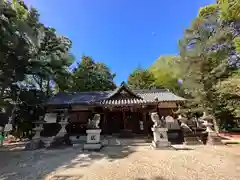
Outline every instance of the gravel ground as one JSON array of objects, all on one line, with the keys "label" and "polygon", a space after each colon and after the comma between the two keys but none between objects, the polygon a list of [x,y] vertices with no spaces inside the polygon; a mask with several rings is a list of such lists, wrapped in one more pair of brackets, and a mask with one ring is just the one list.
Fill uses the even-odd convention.
[{"label": "gravel ground", "polygon": [[211,146],[194,146],[188,150],[154,150],[149,147],[149,144],[142,144],[137,146],[118,146],[106,147],[100,152],[82,152],[80,147],[75,147],[62,150],[49,150],[6,152],[0,152],[0,180],[68,180],[216,180],[240,180],[240,145],[222,146],[215,147]]}]

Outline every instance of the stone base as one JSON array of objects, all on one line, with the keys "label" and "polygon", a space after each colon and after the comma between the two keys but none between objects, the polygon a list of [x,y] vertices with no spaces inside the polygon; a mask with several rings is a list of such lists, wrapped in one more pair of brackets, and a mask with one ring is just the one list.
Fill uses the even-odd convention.
[{"label": "stone base", "polygon": [[103,147],[102,143],[96,143],[92,144],[88,143],[85,143],[83,149],[84,150],[95,150],[95,151],[99,150]]},{"label": "stone base", "polygon": [[26,150],[33,150],[45,148],[45,143],[40,139],[34,139],[32,140],[28,143],[26,144],[25,149]]},{"label": "stone base", "polygon": [[68,135],[63,136],[65,137],[55,137],[48,147],[46,148],[50,149],[61,148],[69,147],[73,145]]},{"label": "stone base", "polygon": [[151,146],[155,149],[173,149],[170,142],[166,141],[158,142],[152,141],[152,145]]}]

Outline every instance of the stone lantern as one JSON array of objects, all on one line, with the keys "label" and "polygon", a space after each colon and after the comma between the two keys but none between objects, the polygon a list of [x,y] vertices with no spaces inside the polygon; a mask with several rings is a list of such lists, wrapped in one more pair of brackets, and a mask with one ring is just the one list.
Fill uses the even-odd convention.
[{"label": "stone lantern", "polygon": [[45,121],[44,121],[42,116],[40,116],[38,121],[36,121],[34,122],[35,126],[36,127],[32,130],[35,131],[35,135],[33,136],[31,141],[27,144],[26,143],[25,149],[29,150],[33,150],[43,148],[45,147],[45,145],[42,139],[41,140],[41,136],[40,134],[43,129],[43,124],[45,124]]},{"label": "stone lantern", "polygon": [[35,131],[35,134],[32,138],[33,140],[36,139],[34,140],[39,139],[41,138],[40,134],[43,129],[43,123],[44,125],[45,121],[41,120],[42,118],[41,116],[39,121],[36,121],[32,123],[35,124],[35,128],[33,128],[33,131]]}]

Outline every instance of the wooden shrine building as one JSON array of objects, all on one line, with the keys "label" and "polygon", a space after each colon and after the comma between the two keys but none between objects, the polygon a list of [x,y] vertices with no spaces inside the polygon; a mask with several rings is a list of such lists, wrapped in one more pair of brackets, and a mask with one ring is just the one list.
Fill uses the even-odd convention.
[{"label": "wooden shrine building", "polygon": [[80,134],[85,132],[88,119],[93,117],[93,115],[97,113],[101,115],[100,126],[103,134],[117,134],[125,130],[130,130],[134,134],[149,134],[153,123],[150,118],[150,112],[159,112],[159,117],[174,116],[173,112],[177,109],[179,103],[184,101],[185,99],[175,95],[166,89],[136,90],[132,90],[123,82],[120,87],[113,91],[95,92],[58,93],[48,100],[45,104],[46,111],[49,113],[59,113],[65,109],[68,109],[69,115],[69,124],[66,129],[71,134]]}]

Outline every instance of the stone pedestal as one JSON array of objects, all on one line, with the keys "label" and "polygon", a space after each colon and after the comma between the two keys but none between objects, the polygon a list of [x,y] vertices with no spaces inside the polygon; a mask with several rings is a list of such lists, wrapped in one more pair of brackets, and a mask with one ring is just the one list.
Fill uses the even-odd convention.
[{"label": "stone pedestal", "polygon": [[101,129],[88,129],[90,130],[86,130],[87,136],[87,141],[84,145],[83,149],[86,150],[100,150],[102,147],[102,143],[100,141],[100,137]]},{"label": "stone pedestal", "polygon": [[171,147],[171,143],[168,140],[167,131],[169,130],[166,128],[153,127],[152,129],[153,133],[154,140],[152,142],[152,147],[159,149],[163,149]]},{"label": "stone pedestal", "polygon": [[34,150],[44,148],[45,146],[44,142],[41,139],[41,138],[40,134],[43,129],[43,122],[36,122],[36,124],[39,124],[33,129],[35,132],[35,134],[30,142],[26,144],[25,149],[28,150]]}]

